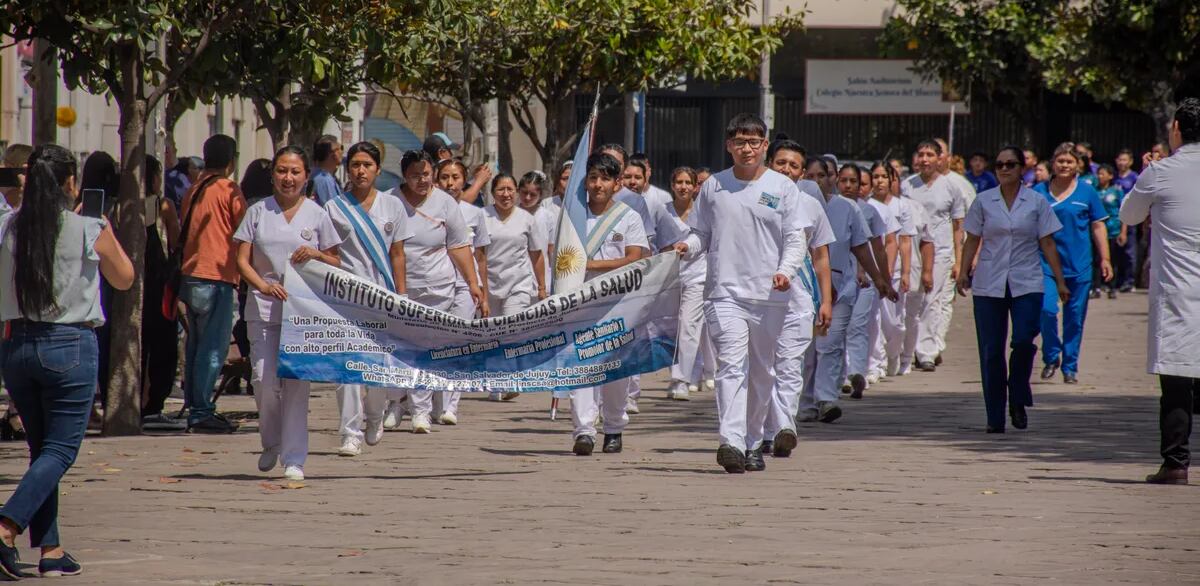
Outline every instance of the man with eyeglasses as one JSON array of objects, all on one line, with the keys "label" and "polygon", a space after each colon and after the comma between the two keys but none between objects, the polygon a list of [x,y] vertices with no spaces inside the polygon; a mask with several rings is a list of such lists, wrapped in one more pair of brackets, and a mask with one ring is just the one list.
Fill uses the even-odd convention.
[{"label": "man with eyeglasses", "polygon": [[687,221],[692,232],[674,248],[683,255],[707,252],[708,278],[705,289],[705,316],[717,355],[717,396],[720,444],[717,453],[717,463],[729,473],[765,470],[762,449],[765,421],[771,407],[776,343],[786,318],[792,275],[796,275],[807,254],[805,230],[813,225],[797,202],[802,195],[791,179],[763,165],[768,144],[765,123],[753,114],[738,114],[726,126],[726,149],[733,159],[733,166],[710,177],[701,188]]}]

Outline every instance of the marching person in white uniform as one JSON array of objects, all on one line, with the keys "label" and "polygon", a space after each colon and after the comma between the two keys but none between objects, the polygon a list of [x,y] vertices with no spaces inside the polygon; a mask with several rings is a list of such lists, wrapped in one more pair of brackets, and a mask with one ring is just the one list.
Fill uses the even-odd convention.
[{"label": "marching person in white uniform", "polygon": [[1120,218],[1123,223],[1134,225],[1149,219],[1151,223],[1149,313],[1147,371],[1159,375],[1161,391],[1159,424],[1161,435],[1160,451],[1163,461],[1159,471],[1147,477],[1146,482],[1157,484],[1187,484],[1190,461],[1189,439],[1194,414],[1200,402],[1200,354],[1196,351],[1200,336],[1200,181],[1200,98],[1187,98],[1178,105],[1169,133],[1169,141],[1173,154],[1146,167],[1121,205]]},{"label": "marching person in white uniform", "polygon": [[558,225],[562,208],[562,198],[558,196],[543,198],[546,182],[544,174],[539,171],[530,171],[522,175],[518,183],[518,206],[533,216],[537,225],[541,231],[546,245],[543,256],[546,290],[551,290],[553,275],[550,264],[553,254],[553,246],[557,236]]},{"label": "marching person in white uniform", "polygon": [[307,418],[310,382],[278,378],[276,374],[280,342],[283,302],[288,297],[282,282],[289,263],[298,264],[314,259],[332,266],[340,266],[338,247],[341,241],[325,210],[304,195],[303,190],[310,168],[307,156],[301,147],[287,146],[277,152],[272,163],[273,197],[263,199],[249,208],[233,237],[238,244],[237,264],[240,273],[252,289],[245,311],[250,341],[256,404],[259,412],[259,432],[263,450],[258,463],[259,471],[268,472],[282,461],[285,477],[290,480],[304,480],[303,469],[308,452]]},{"label": "marching person in white uniform", "polygon": [[[964,209],[968,209],[977,197],[977,193],[972,183],[963,175],[950,169],[950,161],[952,154],[947,141],[941,138],[934,139],[940,146],[942,151],[938,161],[938,168],[940,174],[950,179],[951,188],[961,194],[964,202]],[[934,360],[935,366],[942,362],[941,351],[945,349],[945,339],[952,320],[953,312],[953,305],[955,298],[954,281],[957,277],[958,261],[956,257],[956,262],[950,274],[951,282],[944,291],[944,301],[942,305],[943,316],[940,322],[937,337],[940,347],[938,356]],[[956,242],[956,246],[961,246],[965,240],[966,236],[965,230]]]},{"label": "marching person in white uniform", "polygon": [[491,237],[487,264],[489,307],[496,315],[511,315],[523,311],[547,296],[544,259],[546,244],[546,232],[533,215],[516,205],[517,197],[514,180],[510,175],[500,174],[494,182],[492,205],[484,209],[487,230]]},{"label": "marching person in white uniform", "polygon": [[[588,207],[585,242],[587,258],[585,279],[590,279],[625,266],[642,258],[647,252],[649,244],[645,236],[641,217],[628,206],[615,200],[613,195],[619,185],[621,167],[615,158],[605,153],[591,155],[587,161],[586,189],[588,194]],[[573,451],[576,455],[587,456],[593,452],[596,432],[595,420],[602,410],[604,437],[602,452],[607,453],[620,453],[623,448],[623,431],[629,420],[625,405],[628,394],[628,382],[626,378],[606,382],[598,387],[584,387],[573,390],[571,394],[574,444]]]},{"label": "marching person in white uniform", "polygon": [[918,172],[902,184],[902,193],[923,205],[930,221],[930,231],[935,235],[935,254],[933,272],[933,289],[927,293],[921,308],[918,324],[919,329],[916,350],[917,370],[935,371],[935,361],[944,348],[943,323],[950,311],[945,306],[953,300],[953,282],[956,276],[963,238],[962,224],[966,211],[966,198],[950,177],[939,172],[938,167],[942,149],[938,141],[922,141],[917,147],[916,156]]},{"label": "marching person in white uniform", "polygon": [[[703,253],[690,259],[683,260],[680,267],[680,276],[682,288],[679,313],[676,362],[671,367],[671,381],[667,396],[671,399],[683,401],[689,400],[690,391],[698,389],[702,379],[713,375],[715,370],[715,357],[704,325],[703,295],[707,271],[707,257]],[[695,171],[688,167],[681,167],[673,171],[671,184],[674,195],[673,202],[666,208],[682,231],[687,229],[687,220],[697,194]]]},{"label": "marching person in white uniform", "polygon": [[[340,250],[341,268],[363,279],[400,295],[406,295],[404,241],[412,236],[404,206],[394,194],[376,191],[374,184],[380,170],[381,154],[376,146],[368,142],[359,142],[348,149],[345,163],[351,191],[326,201],[325,208],[341,241]],[[352,457],[361,454],[363,440],[370,446],[378,444],[383,434],[383,413],[389,393],[382,388],[345,384],[337,388],[342,444],[338,452],[342,456]],[[362,432],[365,418],[366,433]]]},{"label": "marching person in white uniform", "polygon": [[[847,367],[852,399],[861,399],[871,380],[878,381],[878,375],[872,376],[869,362],[876,342],[879,337],[879,320],[881,301],[878,291],[871,288],[864,269],[860,265],[857,276],[860,288],[852,313],[847,335]],[[892,267],[898,249],[897,234],[900,230],[900,225],[890,208],[870,197],[870,191],[862,191],[861,179],[866,173],[859,169],[860,183],[857,201],[870,229],[870,242],[875,262],[881,273],[891,286]],[[866,186],[870,187],[869,179]]]},{"label": "marching person in white uniform", "polygon": [[705,315],[717,355],[717,398],[720,443],[716,461],[729,473],[765,470],[762,447],[765,420],[771,407],[776,344],[785,320],[792,278],[802,266],[807,248],[804,229],[808,227],[797,202],[802,196],[791,179],[763,166],[768,143],[765,124],[756,115],[738,114],[726,126],[726,148],[735,165],[710,177],[703,185],[688,219],[692,234],[674,247],[685,256],[707,252],[708,274],[705,291]]}]

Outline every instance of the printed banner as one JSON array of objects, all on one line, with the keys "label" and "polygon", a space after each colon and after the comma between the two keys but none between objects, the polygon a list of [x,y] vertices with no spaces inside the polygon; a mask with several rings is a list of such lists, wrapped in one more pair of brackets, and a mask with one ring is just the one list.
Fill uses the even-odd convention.
[{"label": "printed banner", "polygon": [[478,319],[465,319],[416,303],[329,265],[314,261],[289,268],[284,281],[288,296],[284,309],[278,367],[279,377],[323,382],[444,391],[563,391],[590,386],[668,367],[674,361],[680,288],[677,253],[664,253],[587,281],[575,291],[554,295],[518,314]]}]

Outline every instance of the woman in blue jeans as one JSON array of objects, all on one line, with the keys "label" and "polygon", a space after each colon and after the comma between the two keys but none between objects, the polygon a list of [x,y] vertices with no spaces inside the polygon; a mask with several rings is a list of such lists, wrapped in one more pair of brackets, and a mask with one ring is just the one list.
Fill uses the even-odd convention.
[{"label": "woman in blue jeans", "polygon": [[39,146],[30,157],[22,208],[0,219],[0,320],[9,321],[12,330],[4,343],[3,375],[13,401],[19,409],[31,454],[31,465],[0,511],[0,580],[16,580],[22,577],[14,538],[28,529],[31,545],[41,550],[39,572],[43,577],[81,574],[81,566],[63,549],[57,526],[59,481],[74,462],[85,433],[97,383],[98,353],[94,329],[105,321],[98,294],[101,274],[115,290],[128,290],[134,279],[133,268],[105,219],[84,217],[73,213],[76,197],[76,162],[70,151],[56,145]]},{"label": "woman in blue jeans", "polygon": [[[1021,173],[1023,150],[1011,145],[1000,150],[994,163],[1000,186],[979,194],[968,210],[964,223],[967,236],[956,284],[957,292],[964,297],[972,287],[982,381],[987,417],[987,433],[1005,433],[1005,403],[1009,403],[1009,414],[1015,428],[1023,429],[1028,425],[1025,407],[1032,406],[1031,374],[1037,348],[1033,341],[1038,336],[1044,287],[1039,250],[1044,254],[1053,276],[1059,298],[1066,299],[1069,293],[1063,278],[1053,235],[1063,228],[1048,202],[1039,194],[1022,185]],[[1010,316],[1012,324],[1011,353],[1006,364],[1004,353]],[[978,251],[979,257],[973,271],[971,265]]]}]

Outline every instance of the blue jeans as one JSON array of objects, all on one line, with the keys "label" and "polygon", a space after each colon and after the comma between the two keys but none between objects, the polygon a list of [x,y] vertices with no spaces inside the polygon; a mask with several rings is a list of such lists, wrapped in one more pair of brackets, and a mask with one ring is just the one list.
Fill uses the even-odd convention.
[{"label": "blue jeans", "polygon": [[[1032,293],[1015,297],[1007,290],[1004,298],[973,296],[973,302],[983,388],[988,425],[997,429],[1005,428],[1005,409],[1007,400],[1019,405],[1033,406],[1030,379],[1037,348],[1033,341],[1039,334],[1039,314],[1042,304],[1042,293]],[[1006,365],[1005,357],[1005,343],[1012,348]],[[1008,326],[1011,314],[1012,338],[1008,341]]]},{"label": "blue jeans", "polygon": [[12,521],[22,530],[29,529],[31,545],[36,548],[61,545],[57,524],[59,481],[74,462],[85,434],[96,389],[98,369],[98,347],[95,333],[91,329],[68,325],[18,322],[13,324],[11,337],[4,342],[4,374],[12,401],[18,408],[30,450],[31,465],[1,510],[0,515]]},{"label": "blue jeans", "polygon": [[235,287],[228,283],[184,276],[179,297],[187,307],[186,313],[189,326],[186,348],[184,388],[186,402],[189,408],[189,425],[213,416],[215,410],[212,394],[221,369],[228,355],[236,297]]},{"label": "blue jeans", "polygon": [[1061,369],[1064,374],[1077,374],[1079,358],[1088,303],[1088,297],[1092,284],[1090,275],[1085,279],[1066,280],[1070,295],[1066,303],[1062,307],[1062,338],[1060,338],[1058,325],[1059,299],[1056,293],[1057,285],[1053,277],[1044,277],[1045,294],[1042,307],[1041,330],[1043,345],[1042,358],[1045,365],[1056,364],[1061,359]]}]

